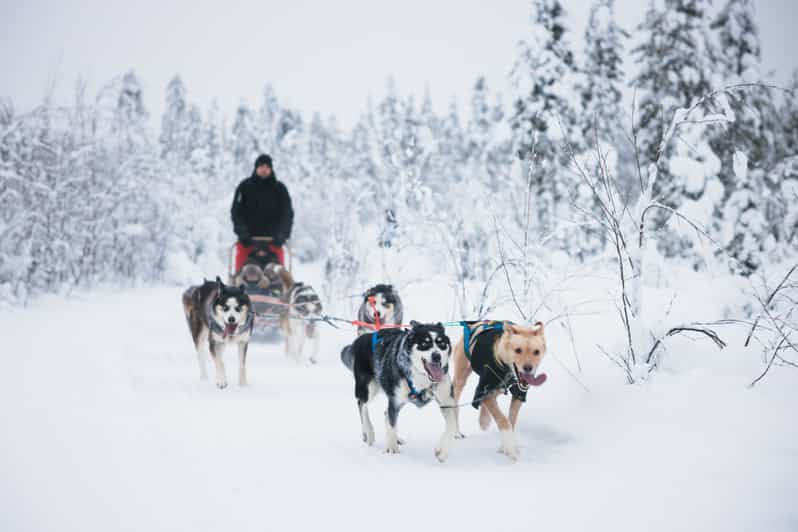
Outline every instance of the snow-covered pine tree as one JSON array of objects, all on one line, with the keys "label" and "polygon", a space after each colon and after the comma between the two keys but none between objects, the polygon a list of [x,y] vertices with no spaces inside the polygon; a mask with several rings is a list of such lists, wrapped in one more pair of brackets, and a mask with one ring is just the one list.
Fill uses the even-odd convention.
[{"label": "snow-covered pine tree", "polygon": [[468,166],[466,171],[495,192],[505,185],[509,174],[509,169],[512,164],[512,140],[510,132],[506,127],[504,107],[500,95],[491,93],[483,75],[476,79],[470,101],[471,114],[464,131],[466,149],[465,162]]},{"label": "snow-covered pine tree", "polygon": [[246,102],[242,102],[237,109],[235,119],[233,123],[231,143],[233,161],[238,175],[248,175],[252,170],[252,164],[259,150],[259,145],[256,131],[254,115],[252,111]]},{"label": "snow-covered pine tree", "polygon": [[194,162],[195,170],[201,173],[205,176],[210,188],[215,190],[218,186],[233,187],[233,176],[229,175],[229,160],[225,122],[217,103],[213,100],[206,113],[206,119],[201,122],[198,139],[193,149],[192,161]]},{"label": "snow-covered pine tree", "polygon": [[[640,67],[638,76],[631,82],[637,93],[637,103],[635,111],[637,121],[635,125],[642,164],[656,161],[664,132],[670,124],[676,109],[688,107],[699,98],[709,93],[711,88],[708,50],[708,0],[652,0],[644,20],[636,30],[645,38],[643,43],[632,50],[631,54]],[[669,194],[675,202],[679,195],[668,190],[674,194]],[[662,183],[668,179],[657,179]],[[663,161],[668,158],[664,154]]]},{"label": "snow-covered pine tree", "polygon": [[0,304],[11,301],[16,298],[24,302],[26,294],[23,279],[27,260],[24,251],[25,234],[29,216],[35,214],[25,209],[25,197],[29,195],[29,183],[21,177],[21,145],[23,141],[22,132],[18,126],[20,118],[16,116],[14,106],[10,100],[0,99]]},{"label": "snow-covered pine tree", "polygon": [[[713,128],[710,140],[711,146],[721,160],[722,166],[720,177],[727,197],[736,189],[733,168],[733,156],[736,150],[743,150],[752,166],[766,166],[775,162],[772,158],[772,148],[777,142],[773,127],[775,109],[772,103],[773,95],[767,88],[746,86],[732,90],[729,103],[735,115],[735,122]],[[716,43],[713,47],[716,78],[715,85],[722,86],[761,83],[761,49],[757,27],[754,18],[754,8],[752,0],[728,0],[714,18],[711,25]]]},{"label": "snow-covered pine tree", "polygon": [[116,147],[123,151],[134,151],[140,147],[149,144],[149,138],[147,130],[147,122],[149,115],[144,104],[142,85],[134,71],[130,71],[123,75],[119,86],[114,115],[113,129],[117,135],[119,143]]},{"label": "snow-covered pine tree", "polygon": [[492,118],[492,109],[489,102],[489,93],[486,80],[484,76],[479,76],[473,87],[470,102],[471,115],[468,123],[466,127],[466,132],[468,140],[467,157],[472,163],[476,162],[480,166],[486,155],[488,144],[491,138],[491,130],[493,125]]},{"label": "snow-covered pine tree", "polygon": [[521,54],[512,71],[518,95],[514,102],[514,112],[511,118],[511,123],[517,137],[519,156],[526,161],[535,153],[540,157],[554,158],[554,152],[558,151],[553,145],[554,140],[562,137],[559,122],[570,133],[575,121],[575,114],[569,101],[572,79],[576,67],[565,20],[566,14],[559,0],[533,0],[534,9],[531,22],[532,34],[530,40],[521,43]]},{"label": "snow-covered pine tree", "polygon": [[782,104],[779,109],[779,115],[783,117],[782,124],[780,128],[782,141],[784,146],[783,151],[790,154],[798,154],[798,69],[795,69],[792,74],[791,81],[788,87],[788,91]]},{"label": "snow-covered pine tree", "polygon": [[530,39],[521,43],[521,52],[512,72],[517,96],[514,101],[510,122],[514,133],[518,157],[532,166],[534,187],[538,217],[538,232],[547,233],[554,229],[554,222],[561,204],[567,203],[570,185],[566,173],[558,170],[569,163],[569,150],[564,146],[565,142],[575,145],[576,116],[571,101],[575,80],[576,67],[565,19],[565,12],[559,0],[533,0],[534,9],[531,24],[532,34]]},{"label": "snow-covered pine tree", "polygon": [[[632,83],[636,92],[635,122],[634,126],[638,162],[642,169],[641,175],[645,175],[645,168],[651,163],[658,163],[658,175],[653,192],[655,200],[671,208],[678,208],[686,197],[699,198],[703,192],[702,176],[690,176],[692,181],[688,184],[682,168],[674,169],[670,164],[679,140],[663,143],[663,138],[674,117],[677,109],[689,107],[711,91],[708,27],[710,0],[652,0],[644,20],[636,29],[643,36],[643,43],[632,50],[632,55],[639,66],[639,73]],[[671,234],[659,239],[658,243],[661,250],[668,255],[682,254],[688,245],[685,240]],[[648,218],[659,227],[669,218],[663,209]],[[641,190],[647,185],[641,182]]]},{"label": "snow-covered pine tree", "polygon": [[[761,82],[761,50],[752,0],[727,0],[714,17],[711,24],[714,46],[710,49],[712,53],[716,87],[744,86],[732,89],[724,97],[734,114],[734,122],[712,126],[709,131],[709,142],[721,165],[718,177],[723,189],[723,198],[713,225],[726,249],[737,262],[732,265],[734,270],[749,275],[761,262],[761,253],[771,240],[768,235],[779,223],[769,224],[765,216],[765,199],[775,187],[768,187],[766,181],[767,171],[775,162],[773,148],[779,143],[776,125],[778,120],[770,89],[747,85]],[[746,168],[739,168],[744,163]]]},{"label": "snow-covered pine tree", "polygon": [[422,100],[422,104],[419,113],[419,119],[422,125],[428,129],[434,137],[438,137],[439,119],[434,111],[430,90],[426,86]]},{"label": "snow-covered pine tree", "polygon": [[361,183],[367,194],[373,200],[368,203],[373,207],[365,212],[366,219],[373,218],[375,212],[374,207],[374,191],[377,172],[377,166],[373,157],[373,142],[368,124],[368,119],[364,114],[357,122],[353,128],[348,142],[343,146],[347,153],[346,160],[348,164],[347,174]]},{"label": "snow-covered pine tree", "polygon": [[446,114],[439,122],[439,139],[437,143],[438,155],[441,159],[441,168],[444,173],[440,176],[443,182],[450,183],[460,182],[474,178],[463,174],[463,168],[468,156],[467,150],[466,135],[460,117],[458,103],[456,97],[452,97]]},{"label": "snow-covered pine tree", "polygon": [[798,67],[792,73],[790,82],[787,87],[787,91],[781,104],[778,109],[779,114],[782,118],[780,128],[783,144],[782,152],[789,154],[798,154]]},{"label": "snow-covered pine tree", "polygon": [[274,152],[276,147],[276,139],[277,135],[276,128],[281,111],[277,96],[271,84],[267,84],[264,89],[262,102],[258,112],[258,120],[257,127],[259,135],[259,143],[261,147],[265,152],[270,153]]},{"label": "snow-covered pine tree", "polygon": [[168,186],[163,182],[162,169],[152,134],[148,127],[148,113],[144,105],[143,88],[135,73],[131,71],[124,75],[117,87],[116,104],[113,111],[112,128],[113,136],[109,139],[110,149],[101,162],[103,178],[114,184],[108,191],[115,198],[113,211],[106,213],[106,226],[101,236],[105,265],[118,275],[127,279],[153,279],[162,271],[165,259],[169,208],[164,203],[163,187]]},{"label": "snow-covered pine tree", "polygon": [[[584,37],[584,57],[578,84],[581,106],[578,122],[579,132],[585,153],[583,159],[586,171],[597,181],[611,177],[628,182],[634,173],[632,164],[627,164],[619,172],[619,159],[629,151],[623,129],[622,118],[625,114],[622,105],[622,97],[624,42],[630,35],[616,23],[613,0],[596,0],[592,6]],[[598,252],[604,247],[606,240],[605,232],[591,223],[600,208],[597,200],[586,183],[577,182],[573,196],[579,211],[578,219],[584,222],[572,232],[572,247],[577,257],[584,258]],[[601,166],[614,165],[604,171]]]},{"label": "snow-covered pine tree", "polygon": [[401,114],[400,103],[394,78],[389,78],[386,83],[386,93],[375,107],[370,106],[368,116],[369,128],[373,135],[375,146],[375,160],[377,171],[377,178],[375,182],[375,204],[379,206],[378,225],[380,229],[379,244],[385,248],[392,247],[398,235],[399,219],[399,212],[402,202],[400,196],[403,178],[400,167]]},{"label": "snow-covered pine tree", "polygon": [[181,77],[177,75],[168,83],[166,91],[166,107],[161,120],[161,133],[159,138],[162,159],[169,161],[173,160],[180,161],[186,161],[190,153],[189,123],[189,106],[186,99],[187,91]]},{"label": "snow-covered pine tree", "polygon": [[767,169],[765,181],[769,191],[766,200],[765,212],[769,226],[783,253],[794,253],[798,246],[798,68],[793,74],[778,110],[780,121],[778,129],[779,138],[773,150],[778,162]]},{"label": "snow-covered pine tree", "polygon": [[582,76],[580,82],[581,112],[579,118],[579,129],[586,145],[595,147],[595,139],[597,135],[600,141],[616,145],[623,142],[621,118],[625,114],[622,105],[622,97],[624,42],[630,35],[618,25],[615,19],[615,0],[596,0],[592,6],[584,40],[584,61],[581,71]]},{"label": "snow-covered pine tree", "polygon": [[491,108],[490,119],[493,123],[492,130],[492,139],[489,145],[485,161],[485,170],[491,190],[501,190],[511,181],[511,170],[515,157],[513,146],[513,135],[506,119],[505,105],[501,94],[497,92],[494,96],[494,102]]},{"label": "snow-covered pine tree", "polygon": [[276,166],[275,170],[285,183],[289,183],[293,180],[298,180],[308,175],[308,170],[305,164],[303,153],[307,146],[306,137],[307,133],[304,120],[300,112],[294,109],[281,108],[275,128],[274,147],[272,154]]},{"label": "snow-covered pine tree", "polygon": [[[166,106],[161,123],[161,134],[159,138],[163,171],[162,181],[168,181],[169,193],[162,198],[163,205],[170,214],[173,231],[168,243],[170,254],[182,253],[194,263],[210,246],[206,242],[208,236],[201,233],[208,231],[207,214],[209,210],[209,197],[213,175],[209,170],[210,163],[203,131],[204,126],[198,105],[187,102],[187,89],[179,76],[175,76],[166,87]],[[207,213],[199,218],[193,213]]]},{"label": "snow-covered pine tree", "polygon": [[26,116],[18,116],[11,102],[3,101],[0,110],[0,205],[2,209],[0,216],[0,287],[2,299],[10,300],[15,297],[25,302],[29,294],[46,285],[49,280],[34,284],[38,272],[46,237],[46,221],[41,207],[52,207],[48,203],[53,195],[42,181],[43,177],[37,146],[41,144],[43,136],[37,119],[42,107]]},{"label": "snow-covered pine tree", "polygon": [[405,202],[409,209],[415,211],[415,217],[429,221],[439,210],[431,204],[433,189],[440,191],[442,187],[441,181],[428,174],[428,168],[432,143],[431,136],[420,119],[413,96],[410,96],[403,102],[401,120],[402,127],[400,139],[400,165],[406,180]]}]

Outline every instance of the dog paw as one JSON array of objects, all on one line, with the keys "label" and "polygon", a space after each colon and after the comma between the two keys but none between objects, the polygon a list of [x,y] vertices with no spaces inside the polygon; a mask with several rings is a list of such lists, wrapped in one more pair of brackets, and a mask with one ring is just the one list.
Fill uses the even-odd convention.
[{"label": "dog paw", "polygon": [[400,454],[400,450],[398,444],[391,445],[389,444],[386,448],[384,452],[386,454]]},{"label": "dog paw", "polygon": [[216,381],[216,386],[220,389],[224,389],[226,388],[228,384],[226,378],[218,378]]},{"label": "dog paw", "polygon": [[313,365],[317,364],[317,360],[315,358],[311,358],[310,357],[309,362]]},{"label": "dog paw", "polygon": [[373,434],[369,434],[364,432],[363,434],[362,432],[362,441],[368,445],[368,446],[372,446],[374,443],[374,436]]},{"label": "dog paw", "polygon": [[398,437],[397,440],[398,445],[400,445],[401,446],[406,444],[406,440],[400,437]]},{"label": "dog paw", "polygon": [[462,432],[458,431],[455,434],[455,439],[460,440],[464,439],[467,437]]},{"label": "dog paw", "polygon": [[497,451],[498,453],[503,454],[509,458],[512,462],[516,462],[519,459],[520,455],[519,451],[517,447],[511,447],[501,446]]},{"label": "dog paw", "polygon": [[434,452],[435,452],[435,455],[439,462],[443,463],[447,460],[449,451],[447,450],[449,449],[440,448],[436,448]]}]

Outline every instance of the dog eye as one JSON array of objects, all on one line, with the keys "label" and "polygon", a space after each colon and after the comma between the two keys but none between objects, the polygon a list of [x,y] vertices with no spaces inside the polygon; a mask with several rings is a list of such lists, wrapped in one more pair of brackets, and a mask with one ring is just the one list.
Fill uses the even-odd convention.
[{"label": "dog eye", "polygon": [[515,353],[520,354],[522,353],[522,349],[520,348],[516,348],[515,351]]},{"label": "dog eye", "polygon": [[538,356],[540,355],[540,351],[536,349],[533,354],[535,355],[533,356]]},{"label": "dog eye", "polygon": [[243,307],[239,305],[240,306],[236,306],[235,309],[236,312],[241,312],[243,308]]},{"label": "dog eye", "polygon": [[222,306],[223,311],[225,312],[229,311],[229,306],[225,304],[225,305]]}]

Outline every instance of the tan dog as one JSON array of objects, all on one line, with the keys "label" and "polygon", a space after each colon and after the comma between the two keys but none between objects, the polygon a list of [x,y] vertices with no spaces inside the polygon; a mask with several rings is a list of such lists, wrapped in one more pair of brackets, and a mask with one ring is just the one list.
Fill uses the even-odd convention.
[{"label": "tan dog", "polygon": [[[480,410],[479,421],[481,429],[485,430],[489,427],[491,418],[495,421],[502,435],[502,443],[499,451],[505,454],[512,460],[517,460],[519,454],[515,434],[515,428],[521,405],[526,399],[526,392],[529,386],[540,386],[546,379],[546,375],[537,371],[546,351],[543,322],[537,322],[531,327],[524,327],[506,322],[479,322],[465,326],[469,328],[453,350],[454,376],[454,398],[458,402],[468,378],[473,370],[481,376],[472,405]],[[504,415],[499,408],[497,396],[508,389],[512,395],[508,416]],[[463,437],[459,429],[459,415],[458,411],[458,436]],[[465,345],[467,335],[469,346]]]}]

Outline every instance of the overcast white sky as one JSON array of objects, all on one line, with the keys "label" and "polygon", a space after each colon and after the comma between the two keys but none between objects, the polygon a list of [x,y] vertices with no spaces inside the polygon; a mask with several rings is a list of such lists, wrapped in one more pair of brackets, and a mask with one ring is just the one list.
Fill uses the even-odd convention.
[{"label": "overcast white sky", "polygon": [[[203,1],[175,0],[90,0],[76,1],[32,0],[18,1],[0,0],[0,48],[1,96],[11,97],[20,110],[40,102],[50,79],[56,79],[56,97],[67,98],[80,74],[92,89],[133,67],[144,83],[147,108],[157,119],[161,116],[165,86],[174,73],[180,73],[189,89],[189,98],[206,107],[214,97],[228,117],[242,98],[258,106],[263,85],[271,81],[280,99],[308,114],[316,110],[337,115],[343,125],[350,125],[365,106],[369,94],[381,95],[387,76],[394,75],[401,91],[421,94],[428,85],[437,108],[443,110],[454,93],[460,94],[463,101],[477,74],[486,74],[491,86],[506,91],[506,79],[515,55],[515,44],[528,33],[529,0],[405,0],[401,2],[378,0]],[[756,3],[766,70],[777,69],[777,80],[784,82],[796,65],[798,0],[760,0]],[[620,23],[631,29],[641,19],[647,0],[616,0]],[[580,36],[590,3],[586,0],[563,0]]]}]

